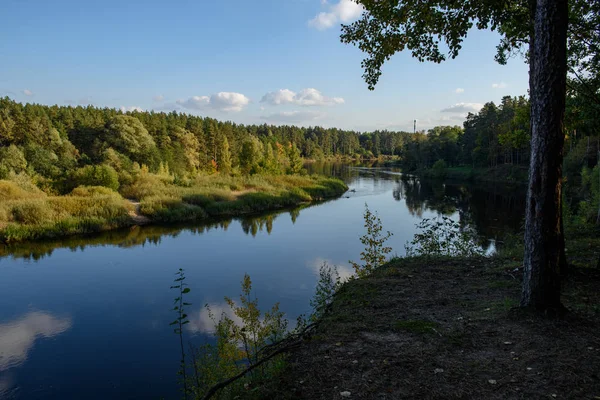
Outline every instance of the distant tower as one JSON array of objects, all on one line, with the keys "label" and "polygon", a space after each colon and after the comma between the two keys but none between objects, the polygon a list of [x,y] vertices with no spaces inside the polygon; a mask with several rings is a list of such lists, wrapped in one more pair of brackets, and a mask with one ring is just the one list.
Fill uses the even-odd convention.
[{"label": "distant tower", "polygon": [[416,133],[416,125],[417,121],[415,118],[414,123],[414,132],[412,133]]}]

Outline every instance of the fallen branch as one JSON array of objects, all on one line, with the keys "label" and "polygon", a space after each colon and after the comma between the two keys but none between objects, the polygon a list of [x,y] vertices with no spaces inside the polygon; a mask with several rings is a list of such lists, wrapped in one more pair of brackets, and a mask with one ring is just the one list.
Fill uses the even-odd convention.
[{"label": "fallen branch", "polygon": [[264,347],[258,352],[262,352],[269,348],[279,347],[267,356],[261,359],[236,375],[228,379],[218,383],[210,388],[202,398],[202,400],[208,400],[219,391],[247,374],[259,366],[265,363],[278,355],[288,351],[293,348],[299,346],[308,331],[316,326],[316,322],[312,324],[308,325],[300,332],[285,338],[280,341]]},{"label": "fallen branch", "polygon": [[[315,329],[321,321],[321,319],[317,320],[317,321],[307,325],[299,332],[291,334],[279,341],[265,346],[258,351],[257,354],[265,353],[267,350],[274,349],[269,355],[261,359],[236,375],[212,386],[200,400],[208,400],[220,390],[231,384],[244,376],[259,366],[265,363],[278,355],[288,351],[295,347],[299,346],[310,331]],[[326,314],[332,307],[332,301],[324,309],[323,314]],[[331,297],[333,298],[337,292]]]}]

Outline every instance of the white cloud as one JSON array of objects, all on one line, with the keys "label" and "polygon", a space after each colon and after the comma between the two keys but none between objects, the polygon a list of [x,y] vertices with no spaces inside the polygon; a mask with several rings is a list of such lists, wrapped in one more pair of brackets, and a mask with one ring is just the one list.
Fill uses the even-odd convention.
[{"label": "white cloud", "polygon": [[153,97],[153,101],[158,102],[160,102],[164,100],[164,96],[162,95],[158,95]]},{"label": "white cloud", "polygon": [[441,112],[458,113],[478,112],[483,106],[482,104],[478,103],[458,103],[451,106],[441,110]]},{"label": "white cloud", "polygon": [[205,108],[210,102],[210,97],[206,96],[193,96],[186,100],[177,100],[176,103],[182,107],[194,110],[200,110]]},{"label": "white cloud", "polygon": [[464,88],[456,88],[455,91],[455,93],[462,94],[460,93],[464,93],[465,89],[464,91]]},{"label": "white cloud", "polygon": [[29,89],[25,89],[21,92],[25,95],[28,96],[33,96],[34,93],[30,90]]},{"label": "white cloud", "polygon": [[290,90],[286,89],[280,89],[280,90],[273,92],[268,93],[263,96],[260,102],[263,103],[268,103],[272,105],[290,104],[294,103],[295,99],[296,93]]},{"label": "white cloud", "polygon": [[318,257],[311,262],[307,262],[307,266],[317,277],[319,276],[320,268],[325,264],[336,270],[342,282],[346,281],[355,274],[354,269],[350,266],[343,264],[336,264],[331,260]]},{"label": "white cloud", "polygon": [[507,87],[507,84],[503,82],[499,82],[501,83],[494,83],[492,84],[492,88],[497,89],[502,89]]},{"label": "white cloud", "polygon": [[145,111],[140,107],[136,106],[128,106],[130,107],[121,106],[120,109],[123,113],[136,111],[141,112]]},{"label": "white cloud", "polygon": [[243,322],[241,318],[236,315],[227,303],[214,303],[209,304],[210,312],[206,307],[202,307],[200,310],[191,313],[189,319],[190,323],[185,328],[192,333],[215,334],[215,321],[213,321],[210,314],[212,314],[218,322],[223,315],[229,317],[239,327],[243,326]]},{"label": "white cloud", "polygon": [[276,113],[261,117],[262,119],[267,120],[272,122],[287,123],[296,123],[312,121],[319,119],[325,116],[325,114],[320,112],[312,111],[286,111],[282,112]]},{"label": "white cloud", "polygon": [[236,112],[240,111],[250,103],[250,99],[244,95],[239,93],[227,92],[220,92],[211,96],[209,105],[213,108],[223,111],[231,111]]},{"label": "white cloud", "polygon": [[195,110],[202,110],[208,107],[221,111],[228,112],[239,112],[250,103],[250,99],[241,93],[227,92],[220,92],[209,96],[194,96],[186,100],[177,100],[177,104],[185,108]]},{"label": "white cloud", "polygon": [[326,106],[340,104],[342,104],[346,101],[340,97],[328,97],[323,95],[319,90],[312,88],[306,88],[297,93],[294,92],[288,89],[281,89],[277,91],[268,93],[263,96],[260,103],[267,103],[271,105],[278,105],[293,104],[303,106]]},{"label": "white cloud", "polygon": [[18,320],[8,322],[0,325],[0,372],[4,371],[12,367],[21,365],[27,358],[29,352],[34,345],[35,341],[40,338],[50,338],[60,334],[70,329],[72,323],[70,318],[57,318],[47,312],[34,311],[28,313]]},{"label": "white cloud", "polygon": [[309,26],[315,28],[319,30],[325,30],[335,25],[337,21],[336,14],[332,13],[321,12],[316,16],[308,22]]},{"label": "white cloud", "polygon": [[[331,5],[330,4],[328,12],[321,12],[312,19],[308,21],[308,25],[319,30],[324,30],[332,27],[337,23],[346,23],[356,19],[361,15],[364,9],[363,6],[352,0],[340,0],[337,4]],[[321,1],[321,5],[326,5],[329,3]]]}]

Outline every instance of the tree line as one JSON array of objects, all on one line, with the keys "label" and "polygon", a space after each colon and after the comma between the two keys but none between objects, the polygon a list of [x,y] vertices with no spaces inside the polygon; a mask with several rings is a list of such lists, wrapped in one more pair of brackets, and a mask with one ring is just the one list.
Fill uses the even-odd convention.
[{"label": "tree line", "polygon": [[131,171],[144,166],[152,172],[172,174],[177,177],[185,177],[199,172],[212,173],[298,173],[302,167],[302,158],[318,160],[333,157],[370,158],[399,153],[408,133],[381,131],[366,134],[333,128],[260,125],[244,125],[180,113],[124,112],[110,108],[58,106],[19,103],[7,98],[0,98],[0,178],[6,178],[9,173],[29,173],[40,186],[63,192],[76,183],[85,184],[89,181],[126,181]]}]

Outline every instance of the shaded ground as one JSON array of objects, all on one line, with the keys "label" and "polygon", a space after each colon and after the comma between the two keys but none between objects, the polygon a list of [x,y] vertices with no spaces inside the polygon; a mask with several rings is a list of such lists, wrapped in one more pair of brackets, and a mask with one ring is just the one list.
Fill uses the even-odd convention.
[{"label": "shaded ground", "polygon": [[[368,278],[354,281],[344,286],[336,296],[331,312],[325,318],[313,338],[290,355],[287,371],[274,385],[273,392],[264,396],[273,398],[330,399],[346,398],[365,399],[600,399],[600,270],[581,267],[565,285],[563,301],[572,312],[561,318],[528,315],[512,308],[518,305],[521,274],[518,261],[508,258],[491,259],[439,260],[414,259],[394,261]],[[590,261],[598,248],[591,252]]]}]

